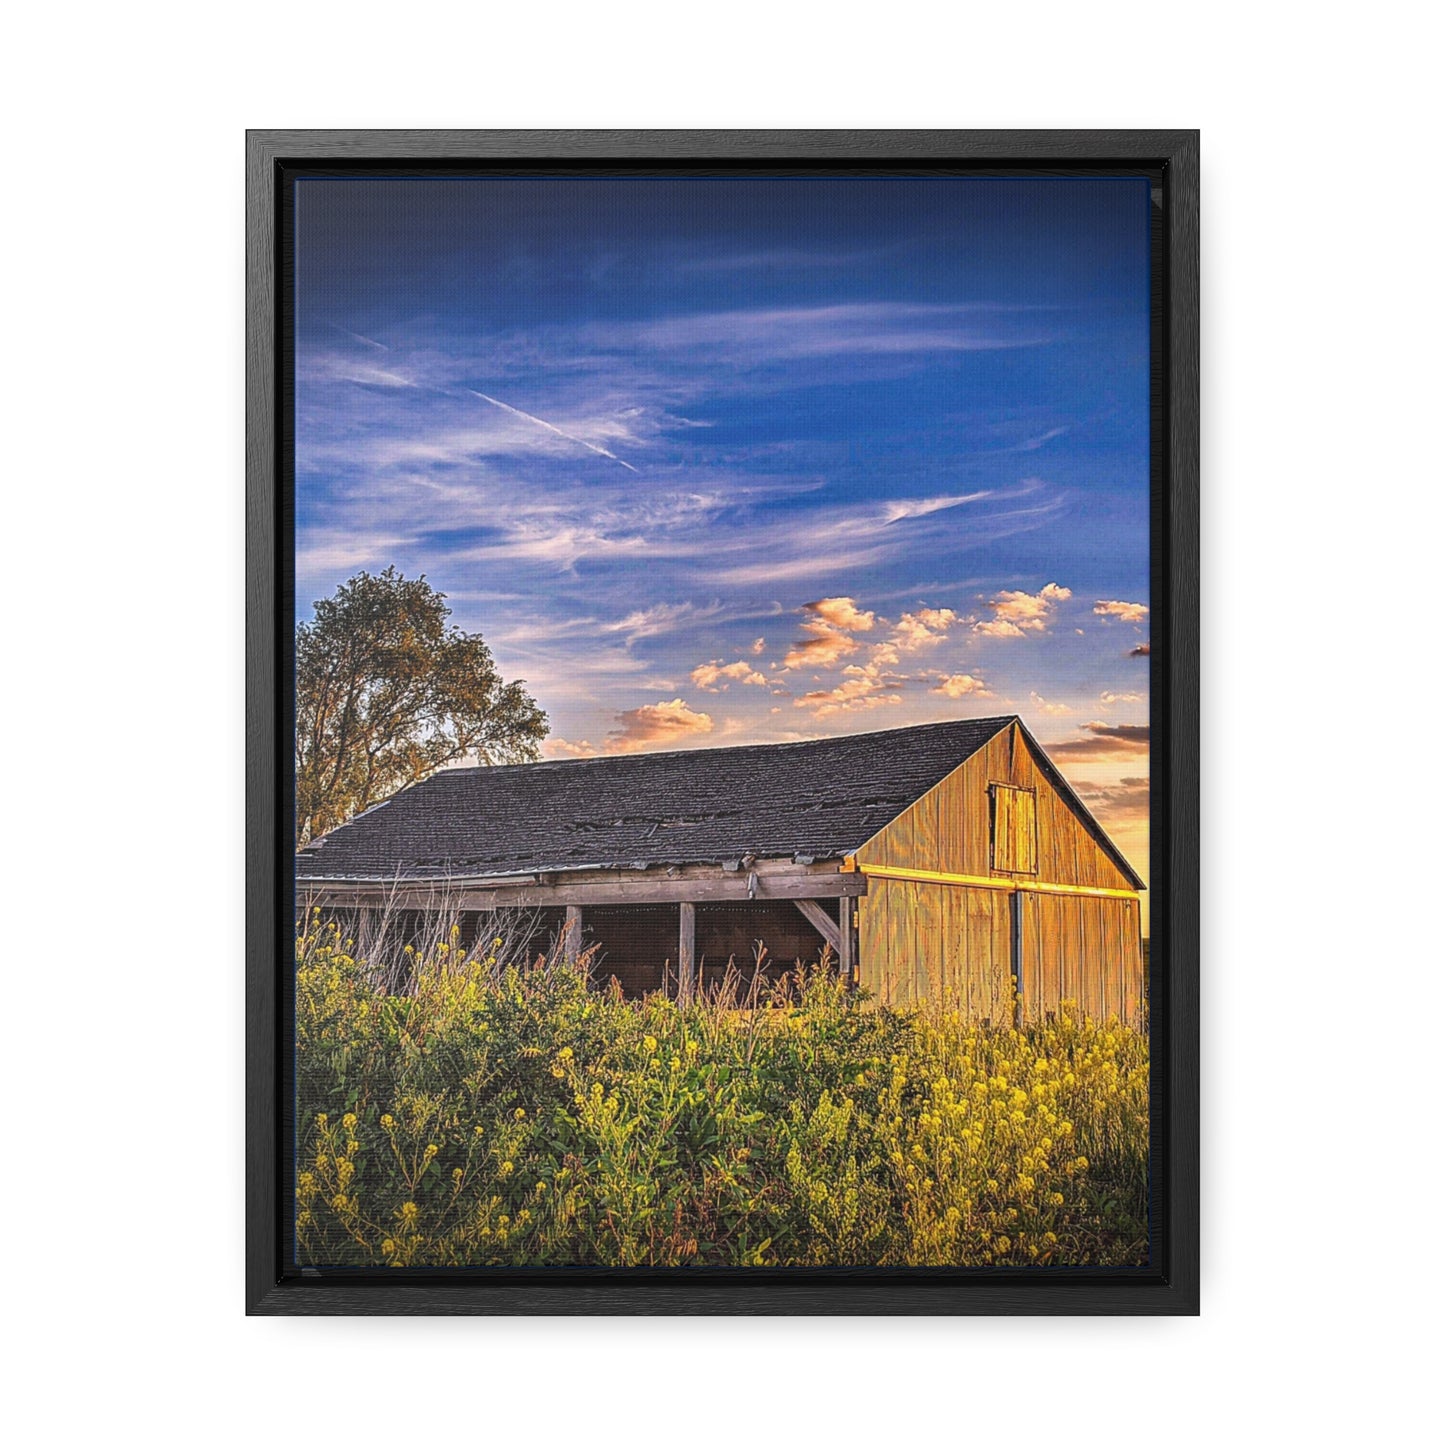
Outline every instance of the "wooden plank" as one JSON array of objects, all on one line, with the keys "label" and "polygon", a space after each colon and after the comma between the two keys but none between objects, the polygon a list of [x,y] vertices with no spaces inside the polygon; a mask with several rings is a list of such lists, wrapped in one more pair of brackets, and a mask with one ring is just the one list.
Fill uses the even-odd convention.
[{"label": "wooden plank", "polygon": [[843,942],[837,924],[816,900],[799,898],[792,901],[798,910],[821,935],[831,948],[835,959],[840,959],[843,952]]},{"label": "wooden plank", "polygon": [[1133,898],[1137,897],[1135,890],[1072,885],[1017,878],[966,875],[940,872],[918,868],[909,868],[859,862],[858,871],[870,877],[993,889],[997,891],[1008,892],[1018,889],[1041,893],[1071,896]]},{"label": "wooden plank", "polygon": [[678,989],[679,999],[685,999],[691,996],[695,979],[695,906],[692,902],[684,901],[679,904]]},{"label": "wooden plank", "polygon": [[891,1002],[887,961],[886,912],[887,908],[886,885],[881,885],[858,900],[859,922],[859,961],[860,981],[883,1005]]},{"label": "wooden plank", "polygon": [[567,905],[565,912],[564,956],[569,962],[576,963],[581,953],[582,911],[578,905]]},{"label": "wooden plank", "polygon": [[1105,985],[1106,945],[1103,924],[1104,899],[1081,900],[1079,905],[1084,923],[1083,955],[1081,961],[1086,1009],[1095,1020],[1103,1021],[1109,1014]]},{"label": "wooden plank", "polygon": [[1040,911],[1044,902],[1039,895],[1021,892],[1017,896],[1019,900],[1021,936],[1020,947],[1020,962],[1023,978],[1023,1005],[1021,1011],[1025,1022],[1040,1021],[1043,1015],[1042,998],[1043,978],[1040,925]]}]

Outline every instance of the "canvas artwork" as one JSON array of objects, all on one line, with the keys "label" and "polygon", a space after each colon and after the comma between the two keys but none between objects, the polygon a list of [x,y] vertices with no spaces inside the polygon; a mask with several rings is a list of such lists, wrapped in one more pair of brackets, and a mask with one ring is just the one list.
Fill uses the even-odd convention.
[{"label": "canvas artwork", "polygon": [[874,1266],[1036,1271],[1149,1265],[1151,190],[1139,176],[768,173],[304,174],[294,192],[295,961],[293,1261],[322,1271]]}]

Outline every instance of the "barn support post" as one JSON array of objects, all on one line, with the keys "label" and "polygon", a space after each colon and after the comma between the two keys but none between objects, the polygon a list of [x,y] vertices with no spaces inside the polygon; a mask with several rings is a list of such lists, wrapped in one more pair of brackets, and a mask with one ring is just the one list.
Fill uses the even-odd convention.
[{"label": "barn support post", "polygon": [[853,900],[846,896],[838,898],[838,917],[840,944],[839,953],[839,965],[840,977],[845,987],[856,987],[858,961],[857,934]]},{"label": "barn support post", "polygon": [[581,951],[582,911],[578,905],[567,905],[565,913],[564,936],[564,956],[569,963],[576,965]]},{"label": "barn support post", "polygon": [[692,996],[695,970],[694,958],[695,952],[695,904],[686,901],[679,904],[678,987],[679,1001],[685,1001]]},{"label": "barn support post", "polygon": [[1026,1020],[1026,1006],[1024,998],[1023,959],[1023,922],[1024,894],[1020,889],[1010,894],[1010,948],[1014,998],[1013,1014],[1015,1027],[1022,1028]]}]

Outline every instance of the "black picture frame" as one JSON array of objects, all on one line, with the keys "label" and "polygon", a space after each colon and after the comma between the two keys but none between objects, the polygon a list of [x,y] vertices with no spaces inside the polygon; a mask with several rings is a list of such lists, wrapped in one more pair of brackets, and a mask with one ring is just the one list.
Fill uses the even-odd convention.
[{"label": "black picture frame", "polygon": [[[976,131],[434,131],[258,130],[247,133],[246,1313],[260,1315],[469,1315],[469,1314],[1194,1315],[1199,1309],[1199,132],[1189,130]],[[1144,1270],[501,1270],[465,1276],[345,1277],[292,1268],[284,1261],[290,1166],[283,1146],[290,1114],[283,1082],[291,1027],[284,983],[290,972],[289,747],[279,745],[291,725],[290,424],[278,364],[288,341],[282,199],[288,176],[319,167],[347,171],[381,167],[437,172],[522,166],[542,169],[938,171],[1149,175],[1155,179],[1151,692],[1154,887],[1150,962],[1152,1148],[1151,1264]]]}]

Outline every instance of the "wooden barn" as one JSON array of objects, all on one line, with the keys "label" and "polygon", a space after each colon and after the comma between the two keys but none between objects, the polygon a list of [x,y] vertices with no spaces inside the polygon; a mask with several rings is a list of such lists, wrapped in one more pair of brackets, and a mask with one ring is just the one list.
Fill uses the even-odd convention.
[{"label": "wooden barn", "polygon": [[786,744],[627,755],[442,771],[307,846],[296,857],[298,908],[460,910],[469,936],[495,925],[494,911],[520,909],[569,949],[594,949],[594,977],[614,977],[630,996],[663,987],[704,988],[720,979],[731,957],[748,972],[759,940],[776,966],[818,957],[826,942],[845,977],[888,1005],[936,1000],[978,1019],[1036,1018],[1072,998],[1094,1015],[1136,1019],[1143,991],[1139,893],[1144,884],[1017,717],[1009,715]]}]

